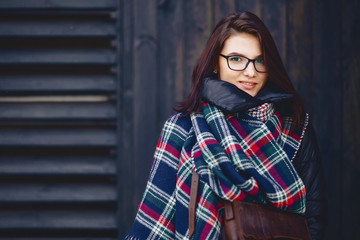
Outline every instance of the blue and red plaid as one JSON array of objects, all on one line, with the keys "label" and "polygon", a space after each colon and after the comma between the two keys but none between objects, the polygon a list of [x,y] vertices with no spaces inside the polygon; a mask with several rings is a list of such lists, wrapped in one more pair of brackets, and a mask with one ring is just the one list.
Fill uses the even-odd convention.
[{"label": "blue and red plaid", "polygon": [[275,111],[274,104],[272,103],[265,103],[261,105],[247,110],[247,115],[249,115],[263,122],[264,122],[270,118],[274,113]]},{"label": "blue and red plaid", "polygon": [[202,112],[185,117],[180,113],[173,116],[166,122],[157,146],[148,183],[132,229],[125,239],[189,239],[188,220],[188,211],[191,182],[191,174],[194,167],[200,175],[199,195],[196,213],[196,230],[192,239],[220,239],[223,210],[221,199],[249,201],[272,205],[277,208],[301,214],[305,213],[305,197],[306,191],[303,183],[291,163],[300,145],[302,137],[306,128],[307,120],[302,130],[298,132],[291,131],[292,122],[290,118],[283,118],[277,111],[265,123],[244,113],[240,118],[225,114],[215,106],[205,103],[202,108]]}]

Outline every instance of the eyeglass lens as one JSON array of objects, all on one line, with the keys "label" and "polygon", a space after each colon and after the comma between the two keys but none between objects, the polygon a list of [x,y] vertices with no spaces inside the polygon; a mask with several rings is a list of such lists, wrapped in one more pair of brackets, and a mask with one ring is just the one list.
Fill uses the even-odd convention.
[{"label": "eyeglass lens", "polygon": [[266,72],[266,67],[263,59],[261,58],[253,59],[255,60],[250,60],[244,57],[240,56],[229,56],[228,59],[228,63],[230,68],[234,70],[239,70],[237,71],[243,70],[247,67],[250,62],[251,61],[253,62],[256,70],[260,72]]}]

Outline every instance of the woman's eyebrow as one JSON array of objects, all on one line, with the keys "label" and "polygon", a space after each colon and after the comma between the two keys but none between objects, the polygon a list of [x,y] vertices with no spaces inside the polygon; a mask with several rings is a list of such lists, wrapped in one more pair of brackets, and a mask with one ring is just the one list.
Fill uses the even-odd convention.
[{"label": "woman's eyebrow", "polygon": [[[248,57],[243,54],[236,52],[232,52],[226,55],[230,56],[235,55],[239,56]],[[256,59],[263,56],[262,54],[255,56],[254,60],[255,59]]]}]

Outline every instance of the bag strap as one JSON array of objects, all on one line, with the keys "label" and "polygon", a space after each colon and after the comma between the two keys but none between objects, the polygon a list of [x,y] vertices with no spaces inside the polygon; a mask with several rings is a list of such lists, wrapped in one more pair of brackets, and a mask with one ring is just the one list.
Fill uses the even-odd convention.
[{"label": "bag strap", "polygon": [[223,202],[224,204],[224,220],[227,221],[234,219],[235,217],[233,206],[233,203],[229,201],[224,200]]},{"label": "bag strap", "polygon": [[194,168],[192,174],[191,188],[189,206],[189,237],[190,239],[193,235],[195,231],[195,226],[196,208],[198,196],[199,179],[199,175]]},{"label": "bag strap", "polygon": [[[196,218],[196,209],[198,196],[199,180],[199,176],[194,167],[192,174],[191,189],[190,193],[189,210],[189,238],[191,238],[195,232]],[[224,201],[225,208],[225,220],[228,221],[234,219],[235,216],[232,202],[228,201]],[[225,239],[224,237],[223,235],[223,239]]]}]

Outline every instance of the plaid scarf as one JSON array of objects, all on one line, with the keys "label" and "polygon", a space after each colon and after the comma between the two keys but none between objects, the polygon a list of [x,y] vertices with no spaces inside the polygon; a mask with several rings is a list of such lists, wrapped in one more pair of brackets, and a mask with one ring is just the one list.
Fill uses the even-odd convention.
[{"label": "plaid scarf", "polygon": [[299,147],[305,128],[301,131],[290,131],[292,124],[291,118],[283,118],[276,111],[265,123],[244,113],[239,119],[232,114],[226,115],[215,106],[205,103],[200,113],[191,115],[190,119],[177,114],[167,121],[164,128],[155,153],[155,157],[149,180],[132,229],[125,239],[189,239],[188,222],[188,207],[189,203],[192,171],[194,167],[200,175],[198,206],[196,212],[196,230],[192,239],[220,239],[223,210],[221,199],[249,201],[272,205],[277,208],[302,214],[305,212],[305,188],[303,183],[291,163]]},{"label": "plaid scarf", "polygon": [[260,106],[249,109],[246,113],[250,116],[251,116],[263,122],[264,122],[270,118],[274,113],[275,112],[274,105],[273,103],[265,103],[261,105]]}]

